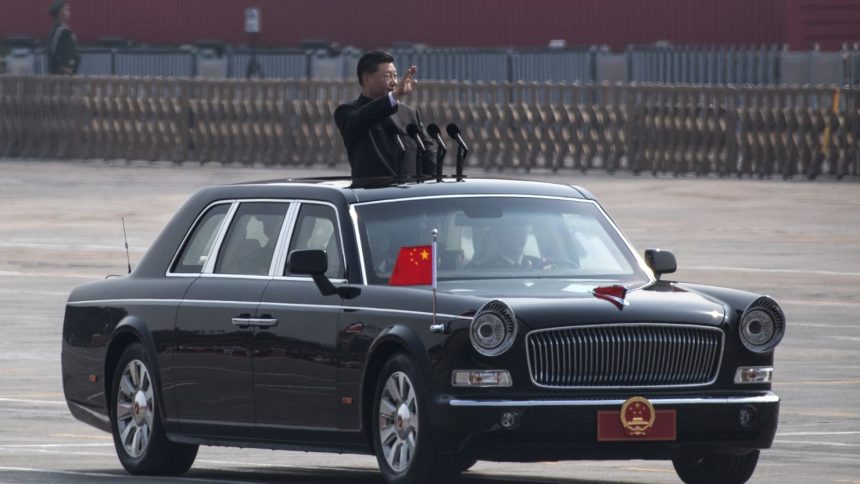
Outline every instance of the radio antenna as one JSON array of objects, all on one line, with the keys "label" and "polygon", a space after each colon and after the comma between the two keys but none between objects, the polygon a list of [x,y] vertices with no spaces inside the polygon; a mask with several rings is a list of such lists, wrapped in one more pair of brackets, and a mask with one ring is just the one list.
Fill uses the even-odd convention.
[{"label": "radio antenna", "polygon": [[131,272],[131,268],[129,250],[127,238],[125,225],[124,221],[124,217],[121,217],[123,230],[124,240],[126,253],[127,257],[128,271],[129,275]]}]

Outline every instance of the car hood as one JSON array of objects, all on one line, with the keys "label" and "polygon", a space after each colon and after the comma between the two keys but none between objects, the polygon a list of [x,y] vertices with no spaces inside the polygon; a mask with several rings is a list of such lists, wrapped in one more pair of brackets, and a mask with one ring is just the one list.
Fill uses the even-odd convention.
[{"label": "car hood", "polygon": [[717,326],[724,320],[726,310],[724,304],[713,298],[687,290],[671,283],[659,282],[640,288],[628,291],[623,299],[599,298],[592,292],[596,287],[609,286],[613,282],[551,279],[517,279],[513,280],[492,280],[440,282],[439,287],[440,291],[503,301],[512,308],[518,319],[533,329],[575,325],[627,322],[687,323]]}]

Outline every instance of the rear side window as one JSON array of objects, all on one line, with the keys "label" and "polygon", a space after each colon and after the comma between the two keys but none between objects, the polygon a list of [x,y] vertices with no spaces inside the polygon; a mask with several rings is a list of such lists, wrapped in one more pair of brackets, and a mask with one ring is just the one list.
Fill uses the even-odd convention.
[{"label": "rear side window", "polygon": [[231,205],[226,203],[217,205],[209,209],[199,221],[194,229],[173,269],[173,273],[201,273],[226,215]]},{"label": "rear side window", "polygon": [[233,218],[222,245],[215,267],[215,273],[223,274],[264,275],[268,274],[275,248],[289,205],[288,203],[265,202],[243,202],[238,208]]},{"label": "rear side window", "polygon": [[[331,207],[314,204],[302,204],[288,253],[297,250],[317,249],[325,251],[328,259],[328,269],[326,273],[327,277],[337,279],[344,278],[343,258],[339,241],[338,228],[335,211]],[[292,275],[287,266],[283,275]]]}]

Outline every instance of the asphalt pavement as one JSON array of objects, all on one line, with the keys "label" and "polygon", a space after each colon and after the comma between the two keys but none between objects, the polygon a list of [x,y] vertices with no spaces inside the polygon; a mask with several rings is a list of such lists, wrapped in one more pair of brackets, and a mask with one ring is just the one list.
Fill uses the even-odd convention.
[{"label": "asphalt pavement", "polygon": [[[0,453],[0,482],[253,482],[382,484],[374,458],[366,456],[203,447],[192,470],[181,480],[128,476],[117,461],[110,436],[73,419],[63,399],[59,360],[64,303],[73,286],[127,271],[122,222],[124,217],[132,265],[137,262],[173,213],[196,189],[207,185],[276,178],[344,174],[343,170],[156,163],[0,161]],[[855,181],[771,181],[705,178],[659,178],[567,172],[558,174],[500,174],[505,176],[583,185],[594,193],[640,253],[651,246],[674,251],[680,268],[673,279],[739,288],[769,294],[782,304],[788,320],[787,335],[776,351],[775,390],[782,398],[780,424],[773,448],[763,452],[751,483],[860,483],[860,185]],[[524,464],[480,462],[464,476],[463,483],[660,483],[679,482],[669,461],[586,461]],[[498,173],[472,173],[476,176],[494,176]]]}]

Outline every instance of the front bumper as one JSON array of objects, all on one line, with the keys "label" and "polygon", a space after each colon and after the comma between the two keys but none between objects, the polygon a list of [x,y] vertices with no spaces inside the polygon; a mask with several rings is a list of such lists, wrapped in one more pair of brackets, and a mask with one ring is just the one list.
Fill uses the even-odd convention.
[{"label": "front bumper", "polygon": [[[625,399],[578,399],[496,400],[444,398],[437,402],[437,410],[445,414],[447,423],[437,430],[441,445],[451,450],[465,453],[479,459],[523,461],[583,459],[666,459],[715,453],[745,453],[755,449],[770,448],[776,431],[780,399],[772,392],[753,395],[712,397],[655,397],[648,399],[656,410],[676,410],[677,439],[670,441],[638,441],[598,442],[597,437],[597,411],[619,411]],[[517,427],[510,429],[503,428],[500,422],[504,412],[515,412],[519,417]],[[742,409],[751,410],[755,418],[742,424],[739,415]]]}]

